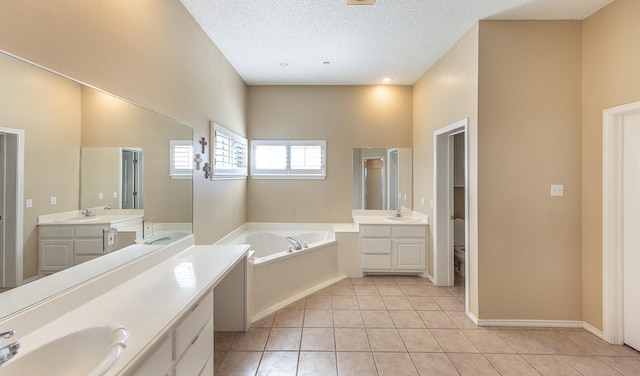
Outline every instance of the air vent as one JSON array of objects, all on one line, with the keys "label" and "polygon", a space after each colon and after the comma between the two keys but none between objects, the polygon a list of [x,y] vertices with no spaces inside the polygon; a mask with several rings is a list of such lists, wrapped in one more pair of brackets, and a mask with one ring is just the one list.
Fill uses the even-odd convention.
[{"label": "air vent", "polygon": [[376,0],[347,0],[347,5],[373,5],[375,1]]}]

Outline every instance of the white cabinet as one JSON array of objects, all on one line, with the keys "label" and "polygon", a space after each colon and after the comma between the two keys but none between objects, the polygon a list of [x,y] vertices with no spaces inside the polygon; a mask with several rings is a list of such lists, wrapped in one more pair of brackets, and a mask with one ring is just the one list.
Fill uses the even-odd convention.
[{"label": "white cabinet", "polygon": [[361,239],[362,269],[363,273],[400,272],[424,272],[426,268],[426,242],[427,230],[425,225],[362,225],[360,233]]},{"label": "white cabinet", "polygon": [[86,225],[71,226],[67,225],[60,225],[56,226],[38,226],[39,274],[50,274],[103,255],[102,232],[105,225],[96,226]]}]

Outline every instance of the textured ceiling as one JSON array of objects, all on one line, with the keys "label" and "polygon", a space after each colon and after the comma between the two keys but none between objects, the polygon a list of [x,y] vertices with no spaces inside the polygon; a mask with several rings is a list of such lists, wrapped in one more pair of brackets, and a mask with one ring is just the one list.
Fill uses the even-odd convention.
[{"label": "textured ceiling", "polygon": [[393,77],[393,84],[412,85],[480,19],[584,19],[614,0],[376,0],[374,5],[346,5],[346,0],[180,0],[248,85],[355,85],[378,84],[384,75]]}]

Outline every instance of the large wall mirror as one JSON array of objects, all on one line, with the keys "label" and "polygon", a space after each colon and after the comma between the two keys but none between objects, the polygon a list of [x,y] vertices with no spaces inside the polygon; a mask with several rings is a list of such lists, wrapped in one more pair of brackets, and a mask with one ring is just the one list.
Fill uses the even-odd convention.
[{"label": "large wall mirror", "polygon": [[[21,132],[24,143],[24,166],[16,173],[23,174],[22,201],[17,203],[10,179],[3,177],[0,181],[0,211],[23,204],[22,230],[23,234],[22,257],[16,264],[22,264],[22,279],[26,282],[38,278],[38,216],[95,207],[126,208],[143,209],[145,217],[152,218],[154,223],[166,223],[179,224],[190,232],[192,220],[192,179],[184,176],[178,178],[170,176],[171,141],[176,140],[193,144],[193,129],[172,119],[10,56],[0,53],[0,171],[16,169],[11,158],[5,156],[12,153],[14,132]],[[0,224],[0,261],[0,300],[12,283],[7,276],[15,275],[15,264],[5,261],[18,251],[10,244],[4,244],[12,227],[4,215]],[[138,172],[137,202],[129,203],[124,180],[128,179],[124,171],[125,153],[139,152],[140,164]],[[25,307],[47,296],[19,299]],[[77,278],[78,283],[96,276],[89,274]],[[11,313],[6,309],[0,309],[0,318]],[[4,302],[7,306],[16,302],[16,296]],[[77,267],[66,269],[67,276]]]},{"label": "large wall mirror", "polygon": [[352,199],[352,209],[375,210],[396,210],[404,208],[412,209],[412,149],[408,148],[353,148]]}]

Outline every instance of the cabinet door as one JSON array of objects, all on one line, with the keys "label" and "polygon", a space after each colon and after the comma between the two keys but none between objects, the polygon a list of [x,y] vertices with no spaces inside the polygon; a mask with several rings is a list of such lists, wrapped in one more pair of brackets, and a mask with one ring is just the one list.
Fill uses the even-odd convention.
[{"label": "cabinet door", "polygon": [[44,273],[62,270],[73,265],[73,239],[57,239],[55,240],[42,240],[39,245],[39,254],[40,258],[39,262],[40,266],[40,272],[44,272]]},{"label": "cabinet door", "polygon": [[363,271],[390,271],[392,266],[391,254],[378,254],[380,255],[372,254],[362,254],[362,267]]},{"label": "cabinet door", "polygon": [[424,271],[426,264],[425,239],[393,239],[393,270],[399,270]]}]

